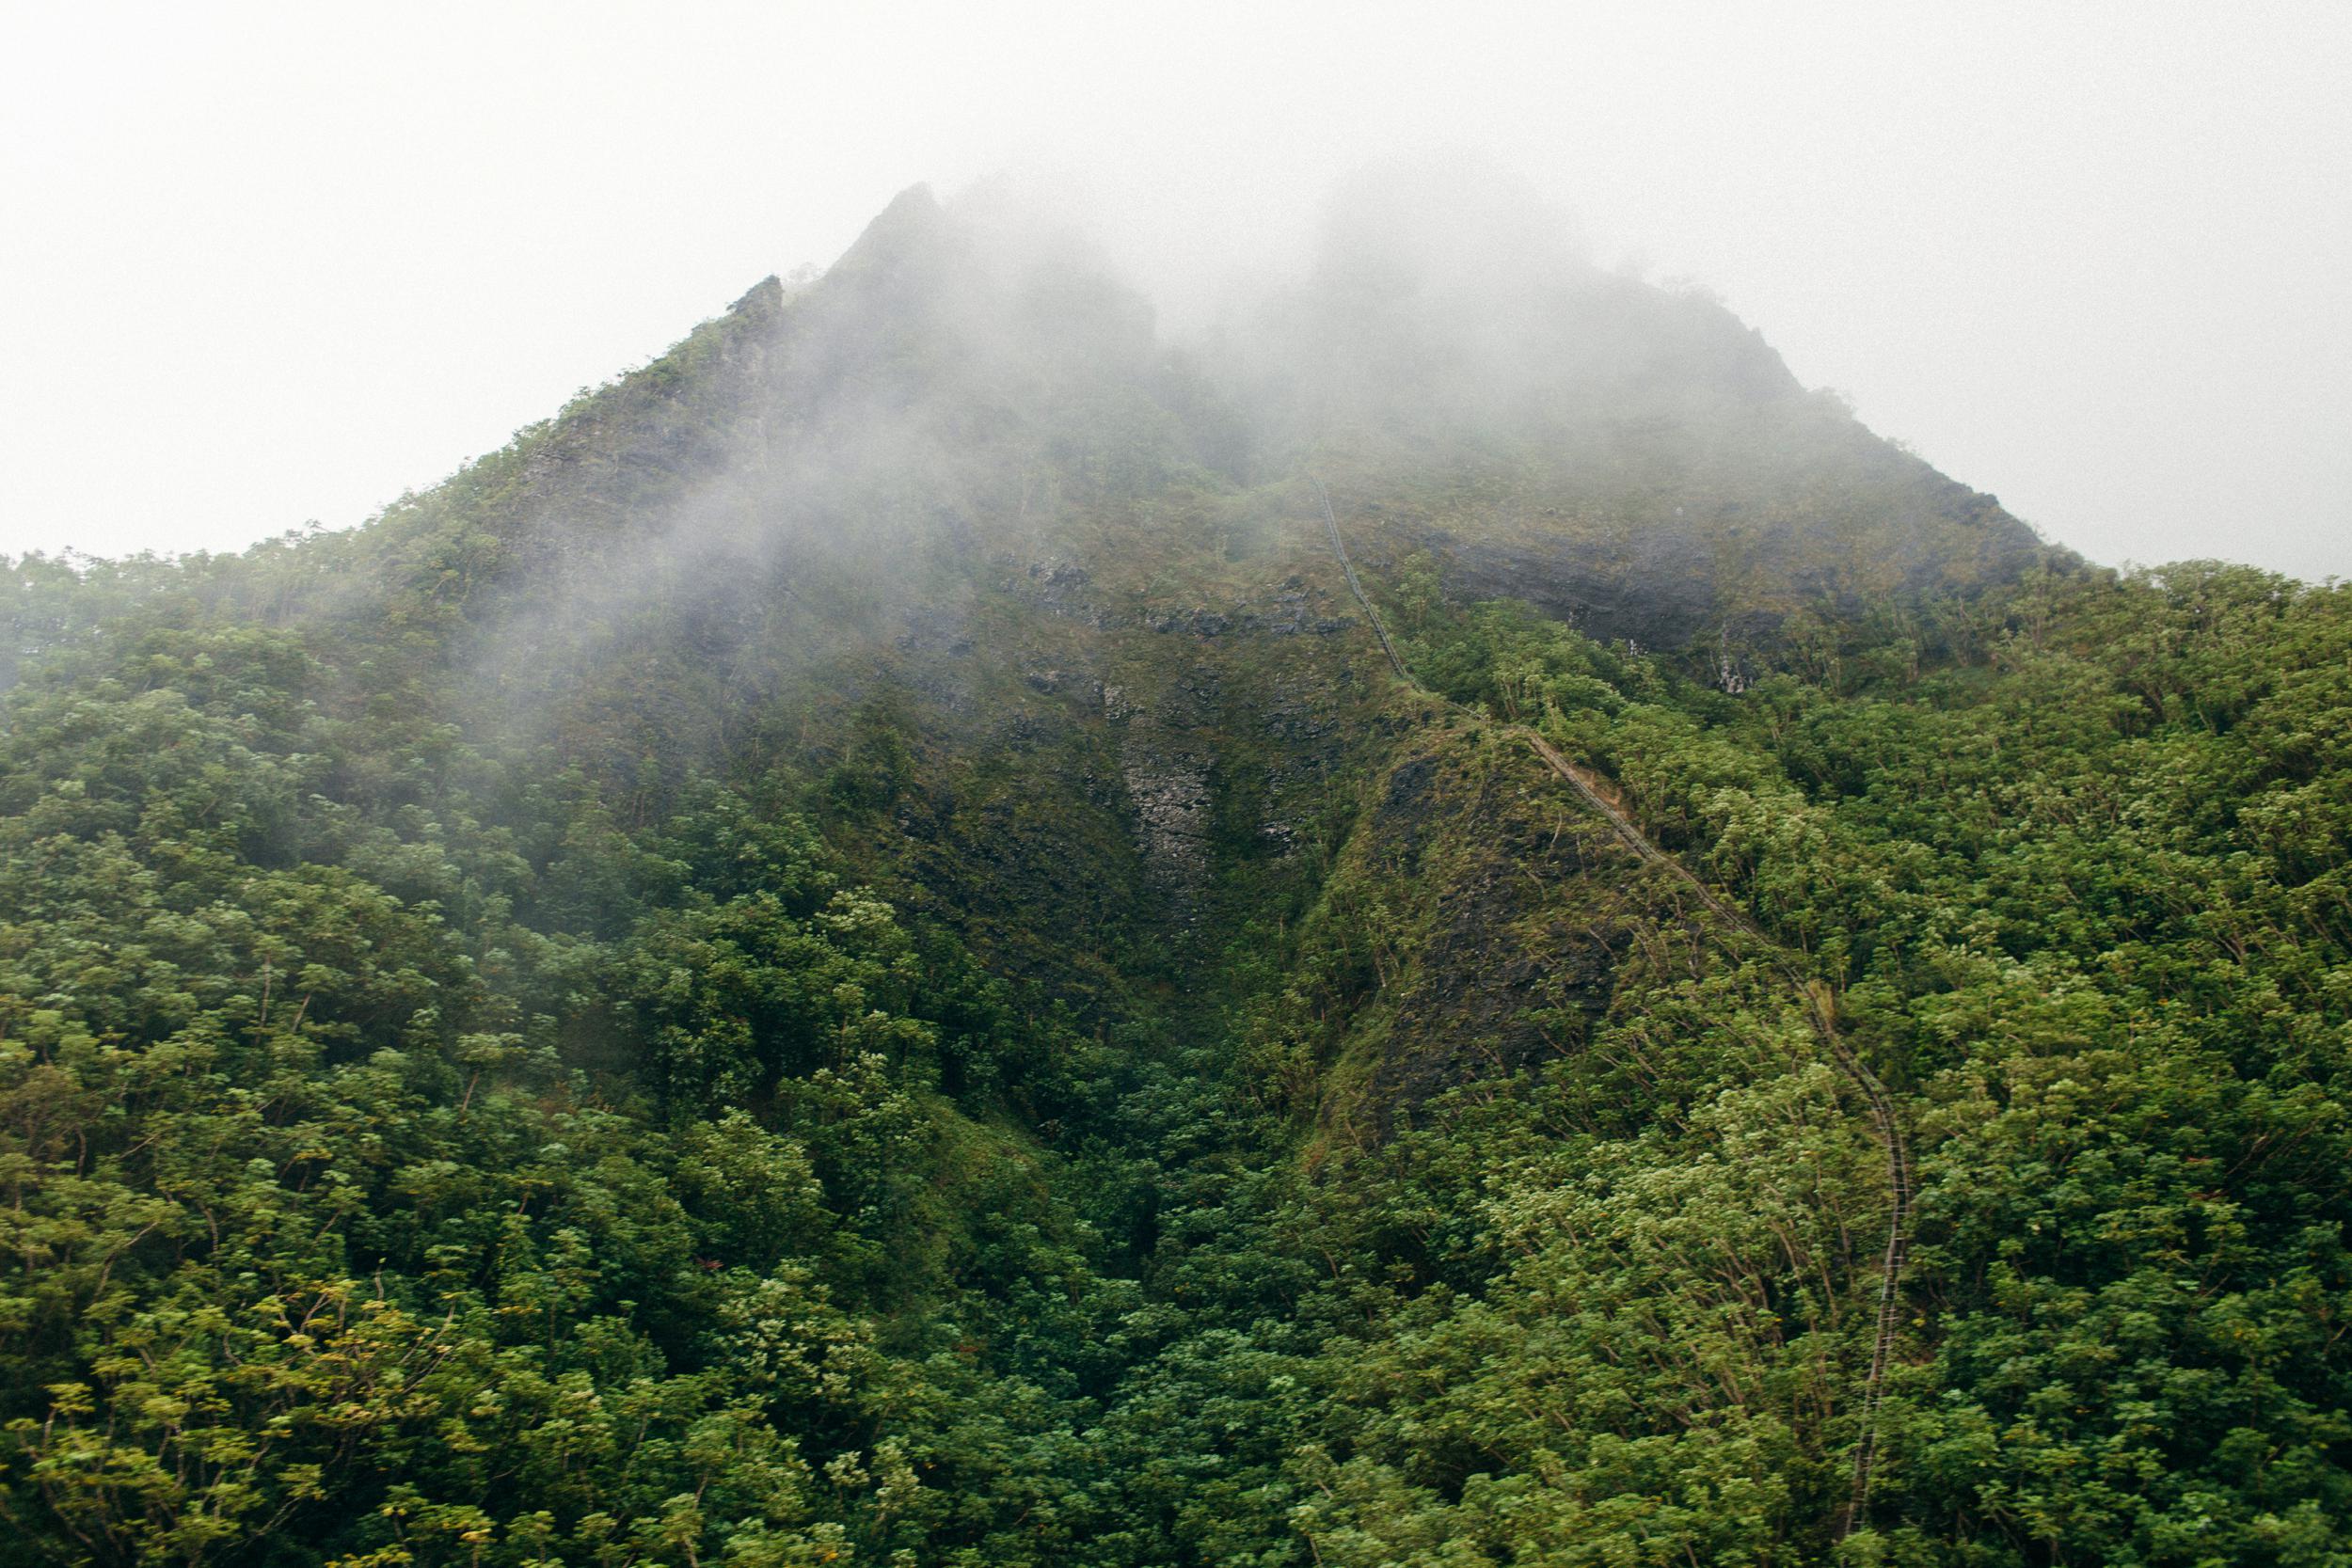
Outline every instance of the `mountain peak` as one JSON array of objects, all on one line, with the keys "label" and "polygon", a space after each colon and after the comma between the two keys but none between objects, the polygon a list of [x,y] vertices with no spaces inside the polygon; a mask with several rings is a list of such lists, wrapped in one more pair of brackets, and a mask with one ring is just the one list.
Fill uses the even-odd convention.
[{"label": "mountain peak", "polygon": [[834,273],[854,273],[893,266],[938,242],[946,228],[946,214],[929,183],[916,183],[900,192],[872,219],[834,267]]},{"label": "mountain peak", "polygon": [[1142,300],[1050,206],[911,188],[810,288],[757,284],[727,316],[366,528],[184,562],[1,564],[0,1132],[14,1245],[0,1354],[0,1496],[18,1561],[263,1568],[302,1561],[1203,1564],[1593,1561],[1972,1563],[2352,1560],[2340,1433],[2352,1428],[2352,1337],[2318,1335],[2352,1278],[2352,1099],[2340,1087],[2352,934],[2339,915],[2352,847],[2352,596],[2209,565],[2123,578],[2067,569],[2016,520],[1796,384],[1729,311],[1582,264],[1519,201],[1423,184],[1339,230],[1340,261],[1268,305],[1246,345],[1170,350]]}]

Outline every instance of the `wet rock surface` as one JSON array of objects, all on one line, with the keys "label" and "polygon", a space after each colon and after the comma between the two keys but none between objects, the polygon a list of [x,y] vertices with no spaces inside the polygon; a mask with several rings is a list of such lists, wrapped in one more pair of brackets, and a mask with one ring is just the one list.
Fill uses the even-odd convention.
[{"label": "wet rock surface", "polygon": [[1433,531],[1420,541],[1444,561],[1448,594],[1461,598],[1520,598],[1601,642],[1632,641],[1648,649],[1677,648],[1708,627],[1718,614],[1711,557],[1691,536],[1645,535],[1627,561],[1597,548],[1567,544],[1539,548],[1484,544]]},{"label": "wet rock surface", "polygon": [[1139,838],[1151,879],[1167,896],[1179,921],[1188,923],[1199,914],[1199,898],[1210,870],[1214,800],[1210,785],[1211,759],[1205,754],[1165,745],[1156,737],[1131,735],[1121,755],[1121,774],[1137,821]]}]

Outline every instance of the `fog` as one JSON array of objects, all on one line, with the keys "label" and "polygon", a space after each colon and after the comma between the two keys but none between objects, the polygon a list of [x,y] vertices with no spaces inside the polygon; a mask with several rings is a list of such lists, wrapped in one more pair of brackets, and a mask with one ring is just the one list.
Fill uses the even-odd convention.
[{"label": "fog", "polygon": [[1413,241],[1423,274],[1446,273],[1446,231],[1328,201],[1363,169],[1478,163],[1525,183],[1536,214],[1510,244],[1536,269],[1697,281],[1764,335],[1804,386],[1839,388],[1866,421],[2095,560],[2228,556],[2313,578],[2352,568],[2352,11],[2341,7],[1772,7],[1142,6],[644,7],[521,5],[351,13],[286,6],[12,8],[0,30],[0,552],[71,546],[102,553],[233,547],[307,522],[350,525],[678,338],[765,274],[832,261],[902,186],[1050,192],[1152,296],[1165,333],[1233,341],[1235,297],[1266,297],[1311,276],[1334,212]]}]

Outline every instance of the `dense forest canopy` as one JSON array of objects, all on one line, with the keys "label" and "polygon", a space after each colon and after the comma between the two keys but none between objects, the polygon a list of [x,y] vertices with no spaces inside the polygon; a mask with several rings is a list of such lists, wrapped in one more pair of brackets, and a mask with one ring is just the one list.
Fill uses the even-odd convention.
[{"label": "dense forest canopy", "polygon": [[760,286],[668,353],[360,529],[178,562],[13,562],[0,590],[0,1504],[6,1561],[241,1568],[691,1564],[1076,1565],[2342,1563],[2352,1560],[2352,594],[2208,562],[2122,574],[2089,566],[1804,388],[1719,305],[1605,275],[1483,195],[1406,202],[1470,230],[1436,247],[1378,191],[1341,207],[1323,266],[1222,334],[1178,349],[1082,243],[914,191],[815,283]]}]

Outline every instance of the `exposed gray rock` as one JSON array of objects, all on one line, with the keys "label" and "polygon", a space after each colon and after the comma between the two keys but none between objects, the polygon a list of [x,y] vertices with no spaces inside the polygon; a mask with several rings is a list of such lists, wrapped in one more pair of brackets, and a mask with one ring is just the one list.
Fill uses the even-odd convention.
[{"label": "exposed gray rock", "polygon": [[1178,922],[1188,925],[1195,917],[1210,867],[1210,833],[1213,801],[1209,780],[1210,758],[1197,752],[1161,748],[1150,733],[1132,731],[1121,753],[1122,776],[1136,815],[1139,838],[1151,879],[1167,895]]}]

